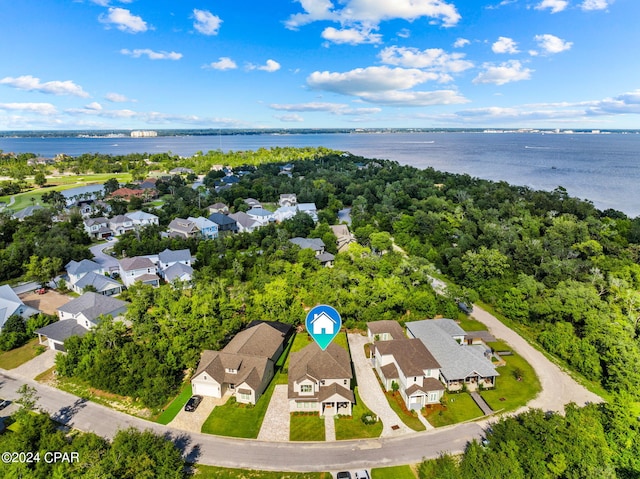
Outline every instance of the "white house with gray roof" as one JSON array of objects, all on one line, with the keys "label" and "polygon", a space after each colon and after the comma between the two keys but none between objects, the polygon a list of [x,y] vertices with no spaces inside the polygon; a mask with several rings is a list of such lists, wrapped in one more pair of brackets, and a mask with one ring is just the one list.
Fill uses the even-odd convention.
[{"label": "white house with gray roof", "polygon": [[9,285],[2,285],[0,288],[0,330],[11,315],[18,315],[23,318],[27,318],[40,312],[36,309],[24,304]]},{"label": "white house with gray roof", "polygon": [[256,222],[261,226],[265,226],[271,221],[275,221],[275,217],[273,212],[267,210],[261,207],[254,207],[246,212],[248,216]]},{"label": "white house with gray roof", "polygon": [[74,291],[80,293],[81,291],[77,291],[74,286],[82,277],[91,272],[103,275],[104,271],[101,265],[91,260],[84,259],[78,262],[74,260],[70,261],[65,267],[69,279],[68,283]]},{"label": "white house with gray roof", "polygon": [[464,386],[473,391],[481,385],[485,388],[494,387],[496,379],[499,374],[489,359],[491,351],[484,345],[465,345],[464,338],[466,333],[452,319],[437,319],[435,320],[425,320],[406,323],[407,335],[411,338],[417,338],[421,340],[429,351],[440,365],[440,380],[446,385],[448,390],[459,390]]},{"label": "white house with gray roof", "polygon": [[158,265],[160,270],[165,270],[171,266],[175,265],[176,263],[180,263],[184,265],[191,266],[192,262],[192,257],[189,249],[171,250],[167,248],[158,254]]},{"label": "white house with gray roof", "polygon": [[134,226],[143,227],[151,225],[159,225],[159,220],[158,216],[142,211],[135,211],[125,214],[132,222]]},{"label": "white house with gray roof", "polygon": [[260,224],[249,216],[246,212],[238,212],[236,213],[232,213],[228,215],[228,216],[237,222],[238,228],[238,232],[241,233],[246,232],[251,233],[256,229],[260,227]]},{"label": "white house with gray roof", "polygon": [[124,284],[128,287],[132,285],[137,281],[157,287],[159,286],[160,279],[157,275],[157,268],[154,262],[147,257],[133,257],[131,258],[123,258],[120,262],[120,277]]},{"label": "white house with gray roof", "polygon": [[112,296],[122,293],[123,285],[117,281],[105,275],[90,271],[72,285],[72,289],[80,295],[89,286],[95,289],[96,293],[106,296]]}]

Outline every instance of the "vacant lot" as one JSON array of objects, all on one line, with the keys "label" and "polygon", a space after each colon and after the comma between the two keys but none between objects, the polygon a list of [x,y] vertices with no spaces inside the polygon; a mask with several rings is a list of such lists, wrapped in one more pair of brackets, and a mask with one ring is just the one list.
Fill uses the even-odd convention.
[{"label": "vacant lot", "polygon": [[69,302],[72,298],[54,291],[48,290],[46,293],[41,295],[34,292],[19,295],[20,299],[28,306],[38,309],[47,314],[53,315],[57,314],[57,308]]}]

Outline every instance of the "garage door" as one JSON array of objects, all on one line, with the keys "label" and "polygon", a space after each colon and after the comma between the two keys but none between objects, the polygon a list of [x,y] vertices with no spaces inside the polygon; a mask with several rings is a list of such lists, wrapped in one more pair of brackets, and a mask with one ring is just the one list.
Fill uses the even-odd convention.
[{"label": "garage door", "polygon": [[192,383],[192,390],[193,394],[201,395],[204,396],[217,397],[217,398],[221,397],[220,390],[219,386],[215,384]]}]

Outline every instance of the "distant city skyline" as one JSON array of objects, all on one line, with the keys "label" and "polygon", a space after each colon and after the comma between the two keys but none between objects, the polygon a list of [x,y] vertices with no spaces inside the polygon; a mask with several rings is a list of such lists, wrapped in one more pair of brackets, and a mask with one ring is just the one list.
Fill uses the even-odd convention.
[{"label": "distant city skyline", "polygon": [[293,0],[270,2],[107,0],[46,1],[23,0],[3,4],[0,23],[4,38],[0,68],[0,130],[36,130],[240,128],[460,128],[628,129],[640,127],[640,64],[632,51],[640,38],[636,24],[640,14],[638,0],[392,0]]}]

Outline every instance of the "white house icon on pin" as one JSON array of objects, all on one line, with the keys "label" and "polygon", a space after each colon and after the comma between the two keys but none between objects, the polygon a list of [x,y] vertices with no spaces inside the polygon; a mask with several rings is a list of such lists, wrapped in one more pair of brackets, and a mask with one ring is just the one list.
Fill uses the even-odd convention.
[{"label": "white house icon on pin", "polygon": [[332,318],[323,312],[319,314],[315,314],[313,319],[311,322],[313,331],[312,332],[313,335],[330,335],[334,334],[334,329],[337,322]]}]

